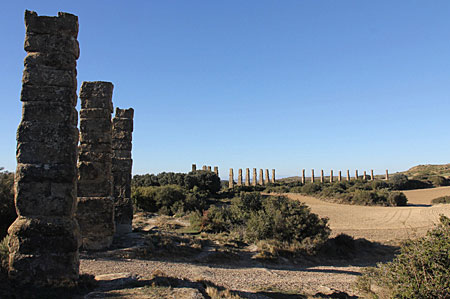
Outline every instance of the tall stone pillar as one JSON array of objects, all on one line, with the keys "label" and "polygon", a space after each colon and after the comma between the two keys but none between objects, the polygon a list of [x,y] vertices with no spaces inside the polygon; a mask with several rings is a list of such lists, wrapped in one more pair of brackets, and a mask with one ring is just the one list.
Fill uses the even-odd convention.
[{"label": "tall stone pillar", "polygon": [[17,166],[15,176],[15,204],[18,217],[9,228],[9,277],[18,284],[26,284],[45,285],[49,284],[66,285],[73,285],[79,276],[79,228],[74,215],[76,204],[76,170],[78,136],[76,103],[77,99],[76,61],[79,56],[79,47],[77,39],[78,29],[78,18],[74,15],[60,12],[57,17],[38,16],[35,12],[25,11],[26,34],[24,48],[27,53],[24,63],[21,97],[22,104],[22,118],[17,131],[17,148],[16,152]]},{"label": "tall stone pillar", "polygon": [[363,174],[363,180],[366,180],[367,178],[366,171],[364,171]]},{"label": "tall stone pillar", "polygon": [[302,173],[301,182],[303,184],[305,184],[306,180],[305,171],[305,169],[302,169]]},{"label": "tall stone pillar", "polygon": [[347,170],[347,174],[346,178],[347,176],[347,181],[350,181],[350,172],[351,171]]},{"label": "tall stone pillar", "polygon": [[265,184],[269,184],[270,183],[269,170],[270,169],[266,169],[265,172],[265,181],[264,179]]},{"label": "tall stone pillar", "polygon": [[246,168],[245,184],[245,186],[250,186],[250,169],[248,168]]},{"label": "tall stone pillar", "polygon": [[338,176],[338,181],[341,182],[342,180],[342,175],[341,171],[339,171]]},{"label": "tall stone pillar", "polygon": [[229,173],[229,188],[231,188],[229,189],[234,188],[234,177],[233,168],[230,168]]},{"label": "tall stone pillar", "polygon": [[196,170],[196,164],[192,164],[192,170],[190,171],[195,172]]},{"label": "tall stone pillar", "polygon": [[332,184],[333,180],[333,170],[330,170],[330,181]]},{"label": "tall stone pillar", "polygon": [[374,172],[375,171],[371,170],[371,180],[374,180]]},{"label": "tall stone pillar", "polygon": [[271,182],[274,183],[275,183],[276,179],[275,178],[275,169],[272,169],[272,177]]},{"label": "tall stone pillar", "polygon": [[212,167],[211,166],[207,166],[207,171],[211,172],[212,171]]},{"label": "tall stone pillar", "polygon": [[239,169],[238,172],[238,180],[237,184],[238,186],[242,186],[242,180],[243,182],[242,177],[242,169]]},{"label": "tall stone pillar", "polygon": [[263,169],[260,169],[259,174],[259,185],[264,185],[264,178]]},{"label": "tall stone pillar", "polygon": [[205,165],[203,165],[202,168],[203,171],[206,171],[207,170],[207,166]]},{"label": "tall stone pillar", "polygon": [[355,180],[358,180],[358,170],[355,170]]},{"label": "tall stone pillar", "polygon": [[321,170],[321,175],[320,180],[322,184],[324,181],[324,172],[325,171]]},{"label": "tall stone pillar", "polygon": [[315,179],[314,174],[314,169],[312,169],[311,172],[311,183],[314,183]]},{"label": "tall stone pillar", "polygon": [[389,174],[387,169],[386,168],[386,172],[385,179],[388,180],[389,180]]},{"label": "tall stone pillar", "polygon": [[218,166],[214,166],[214,172],[218,177],[219,175],[219,171]]},{"label": "tall stone pillar", "polygon": [[80,113],[80,139],[78,169],[78,183],[77,187],[78,205],[76,215],[82,234],[82,248],[89,250],[98,250],[106,248],[111,245],[115,231],[114,218],[114,201],[112,195],[112,131],[111,114],[113,110],[112,98],[113,84],[109,82],[83,82],[80,91],[81,108]]},{"label": "tall stone pillar", "polygon": [[126,109],[122,109],[116,108],[115,116],[113,120],[112,135],[112,143],[113,155],[112,164],[113,186],[113,196],[115,207],[115,218],[116,234],[128,233],[132,231],[133,207],[131,196],[132,162],[131,156],[132,144],[132,138],[134,111],[132,108]]},{"label": "tall stone pillar", "polygon": [[255,186],[257,185],[257,169],[255,168],[253,168],[253,178],[252,185]]}]

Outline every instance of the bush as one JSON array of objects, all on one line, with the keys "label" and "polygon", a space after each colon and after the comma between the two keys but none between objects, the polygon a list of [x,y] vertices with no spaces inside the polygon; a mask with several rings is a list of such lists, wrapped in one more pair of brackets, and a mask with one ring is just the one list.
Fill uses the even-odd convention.
[{"label": "bush", "polygon": [[406,175],[402,174],[396,174],[392,176],[389,181],[391,188],[395,190],[403,190],[407,189],[408,183],[408,178]]},{"label": "bush", "polygon": [[450,185],[450,181],[447,179],[441,176],[434,176],[430,178],[430,182],[436,187],[443,186],[448,186]]},{"label": "bush", "polygon": [[367,294],[378,297],[380,295],[392,298],[450,298],[450,219],[444,216],[441,216],[439,225],[427,233],[425,237],[414,240],[410,240],[403,244],[399,253],[393,261],[385,264],[380,264],[375,268],[369,268],[364,272],[363,276],[358,279],[357,286],[359,290]]},{"label": "bush", "polygon": [[212,195],[216,194],[221,188],[221,184],[220,179],[214,172],[208,171],[199,170],[197,171],[188,173],[184,179],[184,185],[186,189],[190,190],[196,187],[201,191],[205,191]]},{"label": "bush", "polygon": [[7,231],[8,227],[12,224],[17,217],[14,202],[14,187],[13,189],[14,181],[14,173],[7,172],[3,172],[1,167],[0,169],[0,239],[2,239],[7,235]]},{"label": "bush", "polygon": [[391,192],[388,197],[387,200],[388,200],[388,204],[392,206],[406,206],[407,204],[407,198],[404,193],[400,192]]},{"label": "bush", "polygon": [[317,193],[322,190],[322,188],[320,184],[316,183],[310,183],[303,185],[301,191],[302,189],[302,193],[309,194],[309,195]]},{"label": "bush", "polygon": [[9,236],[5,236],[0,243],[0,272],[7,272],[8,268],[9,258],[9,249],[8,244],[9,240]]},{"label": "bush", "polygon": [[179,186],[175,185],[169,185],[165,186],[139,187],[133,189],[132,196],[133,201],[138,208],[148,212],[157,212],[161,214],[170,215],[196,210],[202,210],[206,203],[205,197],[200,193],[190,193],[186,195],[185,190]]},{"label": "bush", "polygon": [[439,197],[432,200],[432,203],[435,204],[449,204],[450,202],[450,196],[441,196],[443,197]]}]

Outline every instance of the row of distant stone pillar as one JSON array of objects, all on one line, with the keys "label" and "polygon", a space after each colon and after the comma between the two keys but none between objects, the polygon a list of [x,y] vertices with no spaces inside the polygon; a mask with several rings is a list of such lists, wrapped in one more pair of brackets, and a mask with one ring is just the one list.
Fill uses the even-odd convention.
[{"label": "row of distant stone pillar", "polygon": [[[367,174],[366,171],[363,171],[363,175],[359,177],[358,170],[355,170],[355,174],[354,179],[356,180],[362,178],[360,179],[367,180],[375,180],[374,171],[370,169],[370,175]],[[302,169],[301,181],[303,184],[307,182],[306,181],[305,169]],[[314,183],[315,181],[316,183],[314,169],[312,169],[311,172],[310,182]],[[320,178],[320,182],[325,182],[325,177],[324,172],[325,171],[321,170]],[[333,170],[330,170],[329,181],[329,182],[333,182],[334,181],[334,177]],[[343,172],[339,171],[337,177],[337,181],[341,182],[343,179],[342,173]],[[348,169],[346,172],[346,180],[349,181],[351,180],[350,172]],[[388,170],[386,170],[385,175],[385,180],[389,180],[389,174]]]},{"label": "row of distant stone pillar", "polygon": [[[275,178],[275,169],[272,169],[272,176],[270,179],[269,173],[269,169],[265,169],[265,177],[264,174],[264,170],[262,169],[259,170],[259,181],[257,174],[257,169],[253,167],[253,180],[250,179],[250,169],[246,167],[245,183],[243,180],[243,176],[242,169],[238,169],[238,177],[236,185],[239,186],[245,185],[246,186],[250,186],[263,185],[271,183],[275,183],[276,179]],[[229,173],[229,188],[234,188],[235,184],[234,177],[234,172],[233,168],[230,168]]]},{"label": "row of distant stone pillar", "polygon": [[18,217],[9,229],[9,277],[21,283],[71,285],[79,277],[79,245],[87,249],[102,249],[109,246],[116,231],[130,231],[132,218],[131,189],[131,146],[133,126],[133,109],[116,109],[116,115],[111,122],[113,85],[109,82],[83,82],[80,92],[81,105],[80,116],[80,131],[78,129],[76,61],[79,57],[78,32],[78,17],[65,13],[58,13],[58,17],[38,16],[35,12],[25,11],[26,34],[24,46],[27,53],[24,63],[21,97],[23,103],[22,118],[17,131],[17,166],[15,176],[15,201]]},{"label": "row of distant stone pillar", "polygon": [[[210,171],[211,173],[212,169],[212,166],[203,165],[202,168],[203,171]],[[218,166],[214,166],[214,168],[213,172],[218,176],[219,176],[219,171]],[[197,168],[196,164],[192,164],[192,166],[191,171],[193,172],[197,171]]]}]

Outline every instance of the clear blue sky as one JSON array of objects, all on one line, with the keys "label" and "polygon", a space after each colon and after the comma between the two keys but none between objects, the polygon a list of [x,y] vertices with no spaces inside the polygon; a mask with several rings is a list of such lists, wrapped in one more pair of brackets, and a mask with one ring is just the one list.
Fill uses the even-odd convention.
[{"label": "clear blue sky", "polygon": [[1,5],[0,32],[0,84],[1,96],[0,165],[11,171],[15,168],[15,134],[21,113],[20,92],[23,67],[24,9],[34,10],[40,15],[56,15],[59,10],[78,14],[80,26],[79,38],[81,54],[78,64],[78,82],[101,80],[113,82],[115,86],[113,99],[115,106],[135,108],[135,127],[133,148],[134,174],[157,173],[164,171],[189,172],[191,164],[219,166],[222,177],[226,177],[229,168],[276,168],[279,176],[298,175],[301,169],[350,170],[400,171],[418,164],[450,162],[450,1],[341,1],[297,0],[209,1],[3,1]]}]

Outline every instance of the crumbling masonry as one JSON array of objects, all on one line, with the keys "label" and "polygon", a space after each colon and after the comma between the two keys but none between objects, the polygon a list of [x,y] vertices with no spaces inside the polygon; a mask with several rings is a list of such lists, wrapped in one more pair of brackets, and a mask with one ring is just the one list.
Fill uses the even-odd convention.
[{"label": "crumbling masonry", "polygon": [[115,208],[114,218],[115,220],[116,234],[128,233],[132,231],[133,207],[131,196],[132,162],[131,152],[132,150],[132,137],[134,112],[133,108],[123,109],[116,108],[115,115],[112,126],[112,154],[113,197]]},{"label": "crumbling masonry", "polygon": [[109,82],[99,82],[83,82],[81,87],[79,96],[81,101],[80,120],[80,141],[78,157],[78,185],[77,189],[78,203],[76,215],[82,234],[82,248],[90,250],[98,250],[107,248],[111,245],[115,231],[114,218],[114,202],[112,196],[112,133],[111,114],[113,110],[112,98],[113,84]]},{"label": "crumbling masonry", "polygon": [[9,229],[9,277],[21,283],[46,284],[71,284],[79,277],[79,228],[74,216],[76,204],[76,149],[78,141],[77,112],[75,108],[77,101],[76,61],[79,56],[79,46],[77,41],[78,27],[78,17],[67,13],[58,13],[57,17],[38,16],[35,12],[25,11],[26,34],[24,48],[27,53],[24,63],[21,97],[23,103],[22,118],[17,131],[17,167],[15,177],[15,201],[18,217]]}]

